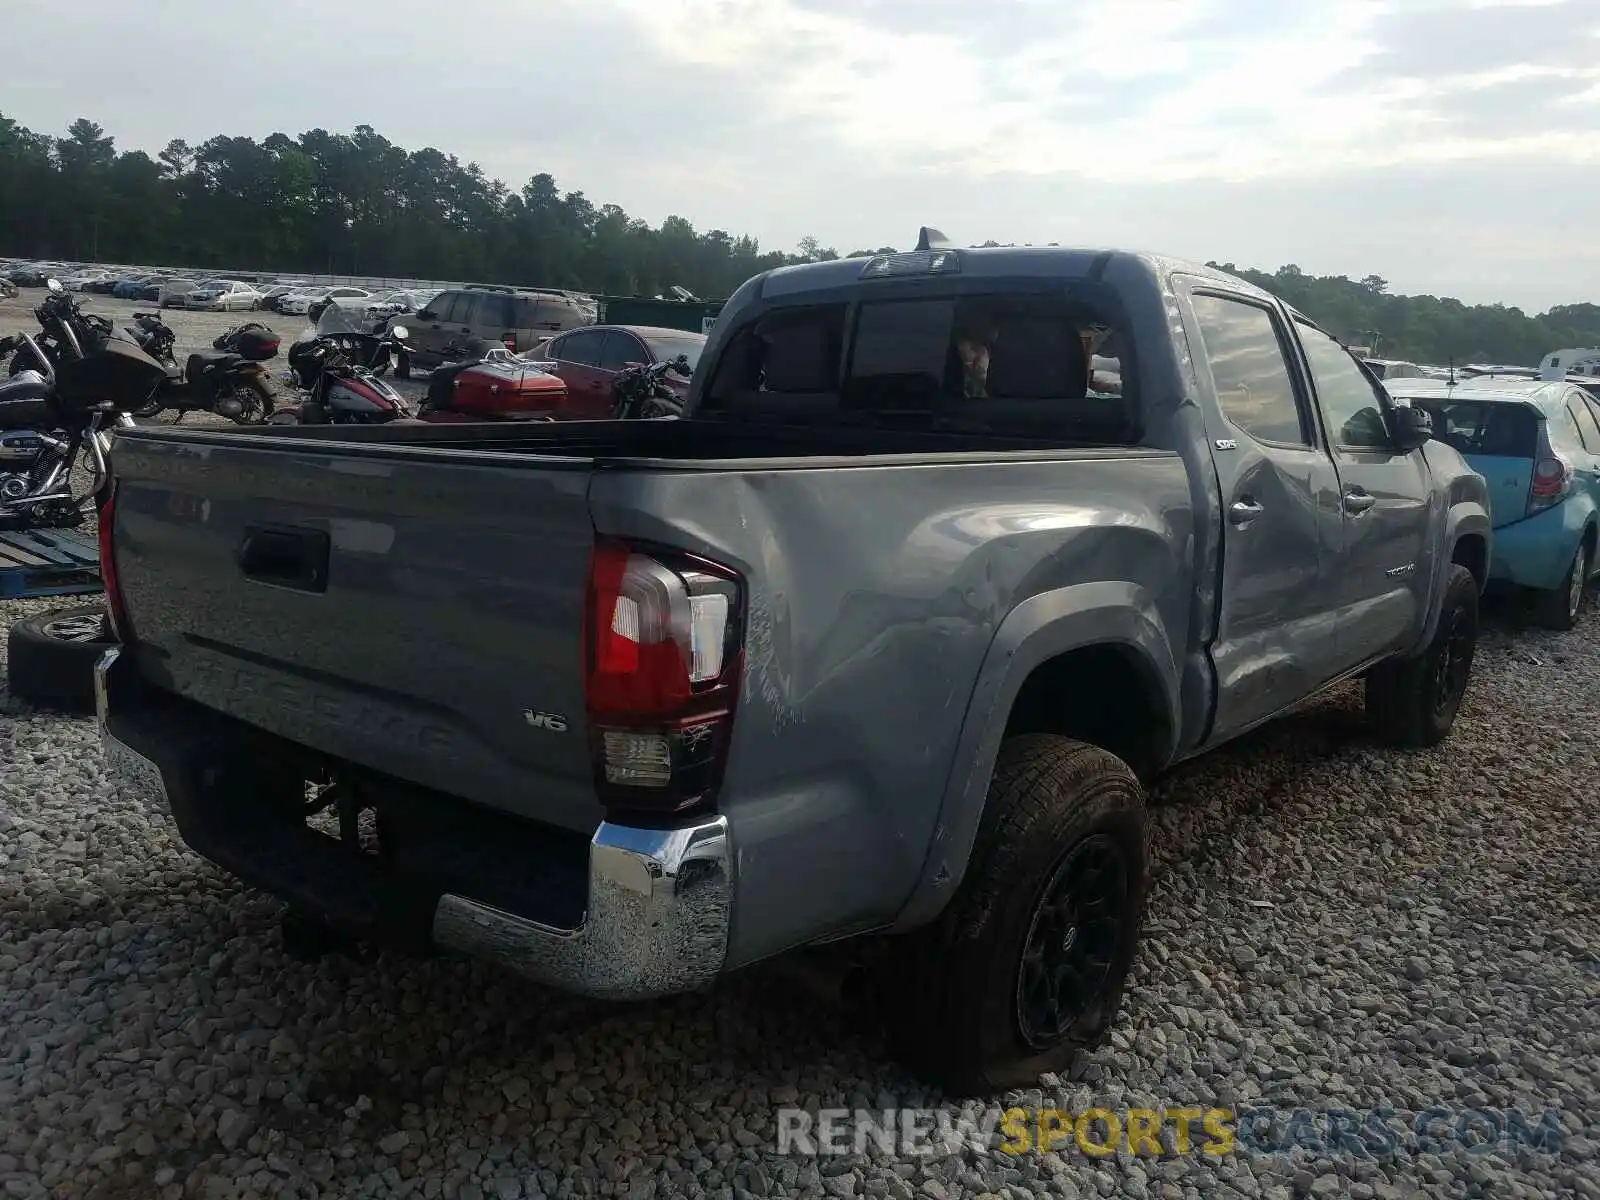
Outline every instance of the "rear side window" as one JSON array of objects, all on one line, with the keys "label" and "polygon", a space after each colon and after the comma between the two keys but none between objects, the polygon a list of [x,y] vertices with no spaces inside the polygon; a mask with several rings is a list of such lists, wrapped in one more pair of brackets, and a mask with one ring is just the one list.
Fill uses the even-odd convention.
[{"label": "rear side window", "polygon": [[1433,421],[1434,439],[1446,443],[1464,455],[1534,459],[1537,450],[1539,417],[1533,409],[1522,403],[1485,401],[1450,401],[1412,398],[1411,405],[1428,412]]},{"label": "rear side window", "polygon": [[461,322],[490,329],[495,334],[512,327],[508,321],[509,297],[496,293],[477,293],[474,298],[476,302],[475,315]]},{"label": "rear side window", "polygon": [[1305,445],[1309,442],[1274,317],[1265,306],[1218,296],[1196,294],[1192,301],[1221,409],[1228,420],[1255,439],[1269,443]]},{"label": "rear side window", "polygon": [[562,339],[555,351],[559,360],[589,366],[599,366],[605,335],[598,331],[580,331]]},{"label": "rear side window", "polygon": [[1579,454],[1586,453],[1588,448],[1584,444],[1575,417],[1565,403],[1550,404],[1547,420],[1548,437],[1554,449],[1569,454]]},{"label": "rear side window", "polygon": [[518,328],[534,328],[554,331],[571,328],[585,323],[585,319],[578,307],[560,296],[541,295],[526,298],[528,319]]},{"label": "rear side window", "polygon": [[1586,448],[1592,453],[1600,452],[1600,425],[1597,425],[1592,411],[1585,402],[1586,398],[1582,392],[1575,391],[1569,396],[1568,407],[1577,423],[1580,436]]},{"label": "rear side window", "polygon": [[1091,306],[1064,294],[993,293],[865,300],[857,306],[825,305],[774,310],[735,334],[720,358],[707,393],[708,407],[863,424],[998,433],[1045,433],[1087,440],[1132,440],[1132,398],[1124,398],[1124,354],[1109,322]]},{"label": "rear side window", "polygon": [[516,329],[532,329],[536,327],[536,301],[531,297],[520,296],[511,298],[511,320],[508,327]]}]

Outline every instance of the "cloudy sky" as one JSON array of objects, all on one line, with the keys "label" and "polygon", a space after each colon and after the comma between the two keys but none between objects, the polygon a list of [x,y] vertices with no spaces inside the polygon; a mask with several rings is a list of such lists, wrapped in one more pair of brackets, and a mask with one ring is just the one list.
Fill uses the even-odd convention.
[{"label": "cloudy sky", "polygon": [[536,171],[656,223],[671,212],[787,249],[808,233],[841,250],[906,242],[927,222],[961,241],[1045,241],[1144,248],[1271,269],[1291,261],[1314,273],[1384,274],[1396,289],[1529,308],[1600,298],[1600,0],[951,0],[268,0],[236,15],[215,0],[77,0],[67,21],[57,0],[5,0],[7,42],[49,69],[7,68],[0,111],[50,133],[82,114],[102,123],[122,146],[158,151],[169,139],[371,125],[408,149],[432,143],[518,186]]}]

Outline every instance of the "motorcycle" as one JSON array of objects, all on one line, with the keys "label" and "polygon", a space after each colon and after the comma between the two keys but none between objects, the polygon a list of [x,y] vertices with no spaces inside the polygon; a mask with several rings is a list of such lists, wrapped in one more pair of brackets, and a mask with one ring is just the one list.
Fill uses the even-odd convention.
[{"label": "motorcycle", "polygon": [[[64,526],[80,523],[87,503],[101,493],[109,478],[110,431],[135,425],[130,410],[144,401],[165,377],[163,366],[129,339],[109,335],[109,323],[87,322],[53,279],[48,282],[50,293],[35,311],[44,335],[54,343],[54,352],[27,332],[0,339],[0,355],[40,365],[14,370],[0,386],[0,436],[17,434],[24,451],[32,450],[31,439],[38,437],[37,452],[24,468],[15,461],[2,464],[16,469],[0,471],[0,521],[13,527]],[[82,454],[93,484],[83,496],[73,492],[72,472]]]},{"label": "motorcycle", "polygon": [[263,362],[278,355],[279,337],[269,328],[253,321],[230,329],[213,341],[213,353],[191,353],[181,369],[173,353],[175,334],[157,314],[134,314],[135,325],[125,329],[146,352],[163,364],[166,378],[151,398],[134,411],[136,416],[149,418],[166,409],[175,411],[174,425],[191,411],[209,411],[243,425],[265,422],[275,412],[277,397]]},{"label": "motorcycle", "polygon": [[613,419],[675,419],[682,416],[684,402],[664,381],[666,374],[672,373],[687,377],[693,374],[685,355],[675,359],[627,368],[616,374],[612,385]]},{"label": "motorcycle", "polygon": [[393,325],[376,335],[362,330],[350,314],[335,304],[324,309],[315,326],[306,327],[287,355],[292,382],[308,395],[299,405],[273,413],[269,424],[377,424],[413,417],[411,405],[381,378],[395,355],[406,350],[409,333],[403,325]]},{"label": "motorcycle", "polygon": [[64,359],[82,359],[85,345],[98,343],[116,335],[111,321],[102,315],[84,313],[57,281],[33,312],[40,325],[40,333],[26,346],[19,346],[13,355],[8,372],[13,377],[27,371],[49,375],[52,367]]}]

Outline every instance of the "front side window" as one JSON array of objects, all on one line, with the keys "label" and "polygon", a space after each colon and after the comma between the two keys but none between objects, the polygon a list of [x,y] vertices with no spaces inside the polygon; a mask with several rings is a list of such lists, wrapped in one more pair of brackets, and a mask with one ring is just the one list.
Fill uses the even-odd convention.
[{"label": "front side window", "polygon": [[453,323],[459,310],[464,311],[460,306],[463,301],[470,302],[470,298],[465,293],[455,292],[445,292],[431,302],[428,310],[436,320],[443,324]]},{"label": "front side window", "polygon": [[1296,322],[1305,351],[1317,397],[1330,439],[1336,446],[1346,449],[1393,449],[1377,388],[1362,371],[1353,356],[1330,335],[1304,322]]},{"label": "front side window", "polygon": [[1228,421],[1258,441],[1295,445],[1310,445],[1273,313],[1262,305],[1215,295],[1202,294],[1193,296],[1193,307],[1222,412]]}]

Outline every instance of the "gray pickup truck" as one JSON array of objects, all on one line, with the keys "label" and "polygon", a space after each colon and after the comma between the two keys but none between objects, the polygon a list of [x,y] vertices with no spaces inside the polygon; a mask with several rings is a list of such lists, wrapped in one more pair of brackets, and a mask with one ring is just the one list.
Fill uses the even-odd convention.
[{"label": "gray pickup truck", "polygon": [[393,945],[479,954],[557,987],[614,999],[682,992],[788,950],[873,934],[900,1053],[924,1075],[961,1090],[992,1091],[1058,1068],[1113,1020],[1138,937],[1149,870],[1143,781],[1357,675],[1376,733],[1404,746],[1433,746],[1448,734],[1468,681],[1491,533],[1484,484],[1412,408],[1398,407],[1333,338],[1271,296],[1218,271],[1142,254],[1035,248],[949,249],[928,238],[918,252],[783,268],[748,281],[728,302],[705,351],[683,420],[212,431],[146,428],[119,436],[104,523],[107,600],[121,640],[96,671],[107,756],[123,786],[170,811],[189,847],[287,903],[296,922]]}]

